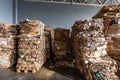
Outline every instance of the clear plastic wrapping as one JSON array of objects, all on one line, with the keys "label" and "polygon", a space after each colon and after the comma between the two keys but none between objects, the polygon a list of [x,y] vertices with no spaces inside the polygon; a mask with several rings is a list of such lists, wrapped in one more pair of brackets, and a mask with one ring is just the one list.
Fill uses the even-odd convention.
[{"label": "clear plastic wrapping", "polygon": [[15,64],[16,60],[15,61],[16,55],[16,39],[17,33],[18,25],[13,25],[2,23],[0,23],[0,68],[7,68],[11,67]]},{"label": "clear plastic wrapping", "polygon": [[45,43],[44,28],[44,24],[38,20],[25,20],[22,22],[20,22],[20,35],[17,37],[19,37],[18,52],[19,57],[18,58],[17,67],[16,65],[17,72],[23,71],[25,72],[32,71],[33,73],[39,70],[39,68],[43,65],[45,61],[45,57],[46,55],[44,54],[45,48]]}]

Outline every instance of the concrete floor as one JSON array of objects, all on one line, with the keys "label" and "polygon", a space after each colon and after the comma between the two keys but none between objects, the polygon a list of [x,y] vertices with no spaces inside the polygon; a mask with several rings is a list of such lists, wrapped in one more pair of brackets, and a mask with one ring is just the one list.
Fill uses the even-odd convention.
[{"label": "concrete floor", "polygon": [[34,74],[30,73],[24,74],[26,73],[17,73],[13,71],[12,71],[9,69],[0,69],[0,80],[75,80],[69,77],[64,76],[54,71],[49,70],[44,68],[41,68],[41,70]]},{"label": "concrete floor", "polygon": [[18,73],[17,74],[14,70],[10,69],[0,69],[0,80],[83,80],[85,79],[82,79],[80,73],[79,75],[79,71],[75,69],[71,69],[63,67],[64,68],[57,68],[53,66],[55,65],[45,64],[39,71],[33,74],[31,72],[27,73],[22,73],[24,72]]}]

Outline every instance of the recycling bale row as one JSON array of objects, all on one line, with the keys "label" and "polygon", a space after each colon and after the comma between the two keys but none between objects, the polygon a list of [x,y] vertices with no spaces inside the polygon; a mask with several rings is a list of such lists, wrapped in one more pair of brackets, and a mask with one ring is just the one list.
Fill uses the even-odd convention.
[{"label": "recycling bale row", "polygon": [[51,27],[47,26],[46,25],[44,30],[45,40],[45,51],[46,59],[48,60],[53,58],[54,55],[53,52],[54,47],[53,49],[54,36],[54,31]]},{"label": "recycling bale row", "polygon": [[39,69],[44,63],[46,59],[45,58],[45,53],[44,55],[45,49],[45,42],[44,29],[44,25],[41,21],[37,20],[29,20],[27,19],[21,22],[20,23],[20,30],[18,49],[18,57],[19,55],[16,68],[17,73],[18,72],[22,72],[22,71],[26,73],[30,71],[34,73],[39,70]]},{"label": "recycling bale row", "polygon": [[0,68],[8,68],[13,67],[14,63],[15,65],[16,59],[16,39],[17,33],[18,25],[13,25],[2,23],[0,23]]},{"label": "recycling bale row", "polygon": [[110,58],[106,50],[107,46],[107,41],[104,34],[104,29],[103,20],[101,19],[92,19],[90,20],[79,20],[75,22],[72,28],[72,35],[71,33],[72,40],[73,52],[76,56],[76,65],[77,67],[87,80],[115,80],[119,80],[117,75],[115,74],[117,71],[117,65],[116,61]]}]

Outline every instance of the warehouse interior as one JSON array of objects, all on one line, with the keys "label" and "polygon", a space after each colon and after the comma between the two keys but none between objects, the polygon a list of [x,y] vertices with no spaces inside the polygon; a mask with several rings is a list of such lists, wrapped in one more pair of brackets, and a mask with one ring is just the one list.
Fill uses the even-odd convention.
[{"label": "warehouse interior", "polygon": [[1,0],[0,7],[1,12],[0,13],[0,80],[120,80],[120,34],[120,0]]}]

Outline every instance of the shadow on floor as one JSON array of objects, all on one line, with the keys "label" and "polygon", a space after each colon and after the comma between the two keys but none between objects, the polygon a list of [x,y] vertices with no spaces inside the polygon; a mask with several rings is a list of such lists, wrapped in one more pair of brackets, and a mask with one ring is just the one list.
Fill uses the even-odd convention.
[{"label": "shadow on floor", "polygon": [[56,72],[65,76],[72,78],[74,80],[86,80],[84,78],[80,73],[78,69],[74,68],[65,67],[65,66],[60,67],[56,67],[54,66],[54,62],[52,61],[47,62],[44,66],[44,67],[48,69]]}]

